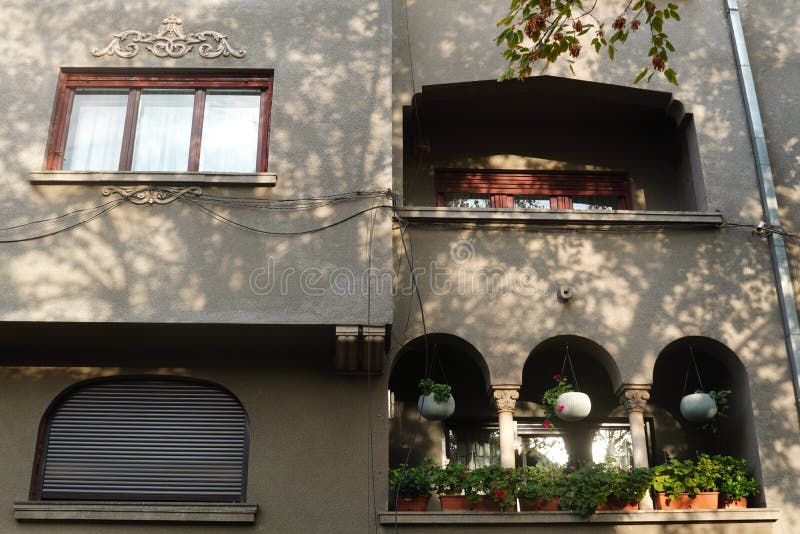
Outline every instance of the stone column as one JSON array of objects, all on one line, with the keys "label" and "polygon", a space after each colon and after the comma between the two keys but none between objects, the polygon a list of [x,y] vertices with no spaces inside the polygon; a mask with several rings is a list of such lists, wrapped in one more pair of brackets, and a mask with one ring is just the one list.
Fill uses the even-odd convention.
[{"label": "stone column", "polygon": [[501,466],[509,468],[515,468],[515,434],[513,416],[516,401],[519,397],[519,386],[493,386],[493,397],[498,411],[499,427],[500,450]]},{"label": "stone column", "polygon": [[[620,404],[624,406],[628,415],[632,442],[633,460],[634,467],[649,467],[644,414],[647,402],[650,397],[649,386],[645,385],[637,386],[629,386],[625,385],[620,395]],[[640,509],[653,510],[653,502],[649,490],[640,503]]]}]

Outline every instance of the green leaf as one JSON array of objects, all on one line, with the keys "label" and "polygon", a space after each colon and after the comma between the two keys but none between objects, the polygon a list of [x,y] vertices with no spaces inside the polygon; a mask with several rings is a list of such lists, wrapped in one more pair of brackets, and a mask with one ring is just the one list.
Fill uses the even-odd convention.
[{"label": "green leaf", "polygon": [[647,73],[649,69],[647,68],[645,68],[638,74],[633,83],[636,84],[638,84]]},{"label": "green leaf", "polygon": [[614,61],[615,50],[613,46],[609,46],[608,49],[608,53],[610,60]]},{"label": "green leaf", "polygon": [[670,10],[674,10],[673,11],[678,9],[678,5],[677,5],[673,3],[668,3],[667,6]]},{"label": "green leaf", "polygon": [[573,65],[570,62],[569,67],[569,68],[573,76],[577,76],[574,69]]},{"label": "green leaf", "polygon": [[677,76],[676,72],[671,68],[668,69],[664,71],[664,75],[667,80],[674,85],[678,86]]},{"label": "green leaf", "polygon": [[675,50],[674,46],[668,41],[666,41],[665,45],[667,49],[671,52],[674,52]]},{"label": "green leaf", "polygon": [[680,21],[681,19],[677,12],[673,11],[672,10],[671,14],[673,18],[677,21]]},{"label": "green leaf", "polygon": [[634,11],[638,10],[642,8],[644,4],[644,0],[639,0],[633,5],[632,10]]}]

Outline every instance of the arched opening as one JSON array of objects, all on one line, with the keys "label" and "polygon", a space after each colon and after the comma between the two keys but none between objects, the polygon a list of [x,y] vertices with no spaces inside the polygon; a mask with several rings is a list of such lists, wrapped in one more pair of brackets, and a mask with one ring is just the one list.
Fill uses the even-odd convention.
[{"label": "arched opening", "polygon": [[[603,462],[609,457],[625,468],[632,465],[631,440],[627,417],[620,408],[615,392],[620,381],[619,371],[611,355],[600,345],[588,339],[571,335],[561,335],[545,340],[532,351],[523,369],[522,385],[515,415],[518,429],[517,466],[541,463],[579,466],[591,462]],[[554,385],[557,376],[567,376],[574,389],[587,394],[591,400],[591,412],[587,418],[578,422],[555,421],[553,425],[545,420],[542,399],[545,391]]]},{"label": "arched opening", "polygon": [[[735,353],[722,343],[708,337],[694,336],[679,339],[666,346],[659,355],[654,366],[652,391],[650,400],[655,420],[655,438],[658,445],[654,463],[661,463],[672,458],[692,458],[698,453],[720,454],[747,459],[750,467],[757,479],[762,480],[747,371]],[[729,406],[724,417],[716,417],[711,425],[689,422],[681,415],[680,404],[683,395],[701,391],[731,391],[728,401]],[[753,505],[763,505],[763,496],[756,496]]]},{"label": "arched opening", "polygon": [[[447,458],[469,463],[468,451],[460,449],[453,437],[453,428],[465,425],[475,421],[496,420],[497,416],[488,396],[489,378],[488,368],[481,354],[468,342],[456,336],[445,334],[428,334],[427,339],[427,358],[424,337],[416,338],[404,346],[395,359],[389,380],[390,410],[389,462],[392,468],[404,463],[418,466],[427,455],[442,464]],[[445,382],[451,386],[455,404],[455,413],[445,421],[430,421],[420,417],[417,402],[420,395],[418,384],[426,375],[438,382]]]}]

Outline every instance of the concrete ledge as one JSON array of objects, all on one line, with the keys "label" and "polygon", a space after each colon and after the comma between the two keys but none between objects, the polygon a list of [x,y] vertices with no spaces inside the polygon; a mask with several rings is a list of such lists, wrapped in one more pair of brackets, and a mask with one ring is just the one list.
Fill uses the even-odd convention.
[{"label": "concrete ledge", "polygon": [[[585,519],[573,512],[511,512],[507,513],[493,512],[400,512],[396,514],[398,524],[403,525],[548,525],[627,524],[667,524],[671,525],[697,523],[775,523],[781,515],[778,509],[746,509],[673,511],[669,510],[616,512],[599,512]],[[381,525],[391,525],[395,523],[395,512],[383,512],[378,515]]]},{"label": "concrete ledge", "polygon": [[717,212],[640,211],[535,210],[521,209],[475,208],[421,207],[399,208],[398,215],[411,223],[450,224],[472,224],[484,226],[530,225],[595,226],[640,225],[713,228],[718,227],[723,223],[722,215]]},{"label": "concrete ledge", "polygon": [[168,503],[146,502],[84,502],[62,501],[16,501],[13,506],[15,520],[21,521],[124,521],[133,522],[150,521],[157,522],[254,523],[257,505],[253,504],[227,503]]},{"label": "concrete ledge", "polygon": [[154,172],[120,171],[107,172],[103,171],[30,171],[30,183],[40,185],[76,185],[125,184],[133,185],[164,184],[173,184],[207,186],[237,186],[270,187],[275,186],[277,182],[277,173],[216,173],[194,172]]}]

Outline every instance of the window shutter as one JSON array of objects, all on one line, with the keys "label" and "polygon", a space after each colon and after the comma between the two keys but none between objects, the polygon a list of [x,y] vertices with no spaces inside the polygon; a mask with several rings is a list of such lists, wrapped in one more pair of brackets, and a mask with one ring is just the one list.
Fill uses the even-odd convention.
[{"label": "window shutter", "polygon": [[70,391],[51,411],[47,423],[41,457],[39,495],[42,500],[132,500],[241,502],[245,500],[248,419],[243,407],[228,391],[210,384],[180,379],[132,378],[97,381]]}]

